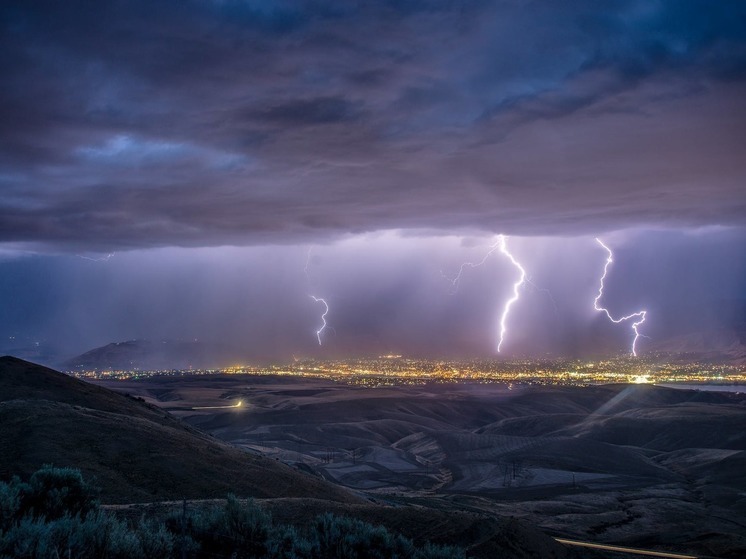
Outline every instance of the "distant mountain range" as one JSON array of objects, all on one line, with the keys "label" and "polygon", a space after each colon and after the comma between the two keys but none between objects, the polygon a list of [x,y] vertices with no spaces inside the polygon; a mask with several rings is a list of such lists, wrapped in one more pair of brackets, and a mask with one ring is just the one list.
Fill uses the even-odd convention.
[{"label": "distant mountain range", "polygon": [[122,342],[111,343],[91,350],[61,363],[61,368],[68,371],[85,370],[129,370],[133,369],[146,370],[223,368],[241,361],[236,350],[227,345],[194,341],[169,341],[131,340]]},{"label": "distant mountain range", "polygon": [[670,338],[660,341],[654,340],[645,342],[644,351],[649,352],[667,353],[680,359],[689,359],[708,362],[735,364],[746,364],[746,331],[722,330],[691,333]]},{"label": "distant mountain range", "polygon": [[[223,344],[194,341],[171,341],[132,340],[104,345],[59,363],[59,368],[68,371],[101,370],[152,370],[224,368],[228,366],[246,362],[246,357],[234,348]],[[709,362],[740,365],[746,363],[746,333],[728,330],[692,333],[661,340],[646,340],[641,345],[643,354],[657,353],[668,354],[673,360]]]}]

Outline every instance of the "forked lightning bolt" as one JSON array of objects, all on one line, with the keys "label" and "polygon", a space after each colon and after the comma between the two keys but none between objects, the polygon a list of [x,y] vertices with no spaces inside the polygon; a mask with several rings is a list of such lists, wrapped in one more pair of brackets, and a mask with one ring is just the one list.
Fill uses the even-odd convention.
[{"label": "forked lightning bolt", "polygon": [[498,353],[500,352],[507,330],[506,322],[511,306],[519,299],[520,295],[519,291],[521,287],[525,282],[526,278],[526,273],[524,269],[521,265],[507,249],[506,241],[504,235],[500,235],[497,245],[501,253],[505,255],[510,260],[513,265],[520,273],[519,279],[513,284],[513,296],[507,301],[502,314],[500,322],[500,337],[497,349]]},{"label": "forked lightning bolt", "polygon": [[326,329],[327,326],[326,317],[329,311],[329,307],[325,299],[317,297],[310,295],[311,298],[316,302],[320,302],[324,305],[325,309],[321,317],[323,323],[320,329],[316,331],[316,333],[319,345],[322,345],[321,336],[322,332]]},{"label": "forked lightning bolt", "polygon": [[[499,239],[491,246],[489,250],[479,262],[466,262],[461,265],[456,276],[452,277],[446,276],[441,270],[441,276],[452,284],[453,288],[452,293],[457,293],[461,277],[466,268],[475,268],[484,265],[490,256],[501,247],[501,242]],[[524,279],[526,285],[530,286],[535,292],[545,294],[549,299],[553,307],[555,314],[560,313],[557,304],[550,290],[545,288],[542,288],[537,285],[527,276]]]},{"label": "forked lightning bolt", "polygon": [[484,256],[481,261],[475,263],[469,262],[463,263],[460,267],[456,277],[450,278],[441,271],[441,276],[452,284],[454,294],[458,289],[460,280],[463,273],[466,268],[475,268],[484,265],[492,253],[500,248],[500,240],[499,240],[490,246],[490,250]]},{"label": "forked lightning bolt", "polygon": [[610,321],[617,324],[634,318],[640,319],[632,322],[632,329],[635,333],[631,348],[631,352],[633,356],[637,357],[636,348],[637,339],[642,335],[639,332],[638,327],[644,323],[646,318],[646,311],[642,310],[632,314],[615,319],[605,307],[599,306],[599,300],[603,297],[604,281],[607,275],[608,269],[613,260],[613,253],[599,238],[594,239],[607,251],[608,255],[604,266],[603,273],[600,279],[600,284],[597,296],[594,300],[594,310],[604,312]]}]

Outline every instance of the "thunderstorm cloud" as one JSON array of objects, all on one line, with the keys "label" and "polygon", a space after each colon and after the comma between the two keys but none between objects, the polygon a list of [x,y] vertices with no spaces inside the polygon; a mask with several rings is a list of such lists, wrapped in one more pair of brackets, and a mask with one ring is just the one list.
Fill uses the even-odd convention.
[{"label": "thunderstorm cloud", "polygon": [[[530,280],[511,309],[504,355],[591,355],[628,350],[631,331],[593,310],[605,253],[592,238],[600,235],[615,251],[602,303],[616,316],[647,310],[640,351],[716,349],[743,356],[746,331],[746,2],[721,0],[389,0],[342,2],[334,0],[32,1],[7,0],[0,9],[0,351],[48,362],[97,346],[133,338],[201,341],[231,345],[248,359],[398,353],[429,356],[495,356],[500,316],[516,279],[516,269],[498,252],[484,260],[497,234],[504,233]],[[310,294],[330,303],[322,347],[316,335],[323,310]],[[450,280],[465,262],[482,262],[483,266],[466,268],[456,291]]]},{"label": "thunderstorm cloud", "polygon": [[530,235],[577,235],[632,228],[743,225],[746,208],[746,4],[738,2],[629,0],[610,3],[590,1],[393,1],[371,2],[216,0],[161,2],[131,0],[127,2],[4,2],[0,10],[0,76],[0,242],[13,246],[45,247],[65,251],[102,251],[168,246],[258,245],[326,241],[349,234],[391,229]]}]

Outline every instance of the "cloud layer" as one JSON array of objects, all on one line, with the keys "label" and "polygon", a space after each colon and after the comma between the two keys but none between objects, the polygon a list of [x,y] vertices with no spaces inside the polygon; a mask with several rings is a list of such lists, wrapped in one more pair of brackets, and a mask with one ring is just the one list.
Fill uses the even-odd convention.
[{"label": "cloud layer", "polygon": [[742,225],[746,211],[746,5],[736,2],[657,1],[483,2],[407,1],[357,3],[194,0],[190,2],[8,2],[1,7],[0,170],[0,242],[105,252],[129,248],[318,242],[347,234],[395,228],[449,231],[495,231],[523,235],[570,235],[646,226]]}]

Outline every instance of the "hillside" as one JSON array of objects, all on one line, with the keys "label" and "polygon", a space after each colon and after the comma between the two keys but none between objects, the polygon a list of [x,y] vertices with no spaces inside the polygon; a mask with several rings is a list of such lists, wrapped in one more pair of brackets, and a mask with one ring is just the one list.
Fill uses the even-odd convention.
[{"label": "hillside", "polygon": [[140,401],[75,379],[58,372],[11,357],[1,357],[0,362],[0,474],[27,476],[44,464],[78,467],[87,477],[94,476],[102,489],[102,501],[111,503],[171,499],[224,497],[229,491],[239,495],[261,497],[311,497],[351,503],[360,500],[343,489],[269,459],[247,453],[189,427],[166,413]]},{"label": "hillside", "polygon": [[[746,394],[640,385],[566,386],[513,386],[461,383],[369,388],[307,378],[227,375],[100,382],[138,395],[219,438],[312,471],[353,489],[369,492],[389,502],[415,504],[446,511],[467,510],[520,519],[544,531],[574,539],[723,557],[743,557],[746,552],[746,511],[744,466],[746,459]],[[248,413],[237,415],[225,409],[210,408],[238,399],[244,402]],[[374,510],[365,520],[377,522]]]},{"label": "hillside", "polygon": [[[262,499],[263,505],[280,521],[301,525],[318,514],[330,512],[382,525],[395,532],[400,532],[422,544],[429,540],[466,548],[470,557],[483,558],[501,556],[519,559],[532,557],[577,558],[585,555],[558,544],[541,532],[522,523],[478,514],[436,510],[429,507],[374,504],[318,477],[301,472],[278,461],[246,452],[203,433],[139,398],[132,397],[81,381],[50,369],[10,357],[1,357],[0,362],[0,478],[15,474],[25,478],[44,464],[75,467],[102,489],[101,500],[121,515],[133,515],[134,522],[149,511],[166,509],[182,498],[198,503],[200,499],[219,499],[230,493]],[[220,415],[233,414],[237,421],[245,411],[241,409],[232,409]]]}]

